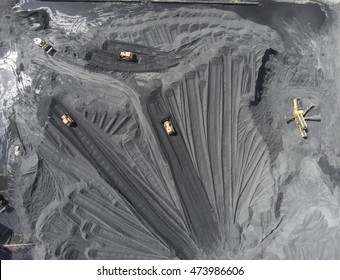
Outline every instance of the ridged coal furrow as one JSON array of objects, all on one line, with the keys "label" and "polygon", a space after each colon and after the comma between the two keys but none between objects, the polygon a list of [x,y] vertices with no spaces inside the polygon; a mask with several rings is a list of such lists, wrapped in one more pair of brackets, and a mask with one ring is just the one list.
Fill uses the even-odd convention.
[{"label": "ridged coal furrow", "polygon": [[45,218],[46,222],[43,225],[39,230],[39,234],[38,235],[40,240],[48,240],[53,234],[52,240],[57,237],[59,236],[60,232],[66,232],[70,226],[67,220],[61,218],[60,214],[56,211],[55,211]]},{"label": "ridged coal furrow", "polygon": [[[211,162],[209,158],[209,152],[207,148],[207,136],[210,136],[208,130],[204,126],[204,117],[203,112],[207,111],[207,108],[203,108],[201,94],[209,97],[214,93],[209,92],[203,88],[203,84],[206,80],[198,80],[198,75],[205,79],[203,70],[199,70],[198,70],[194,80],[192,80],[192,86],[197,90],[190,92],[189,96],[191,104],[195,104],[194,108],[191,111],[192,117],[195,121],[192,126],[194,129],[194,137],[197,147],[195,148],[198,155],[197,158],[205,160],[198,161],[199,172],[204,185],[207,191],[208,196],[216,214],[218,214],[218,210],[215,206],[215,193],[213,189],[213,184]],[[202,69],[202,65],[198,68]]]},{"label": "ridged coal furrow", "polygon": [[97,225],[92,232],[95,236],[99,236],[107,240],[117,240],[114,242],[119,242],[119,243],[128,247],[132,246],[136,248],[140,248],[142,251],[168,255],[169,254],[169,250],[167,246],[159,240],[155,239],[151,240],[149,239],[145,240],[140,238],[135,238],[134,236],[130,237],[129,235],[123,235],[118,232],[113,232],[113,228],[107,228],[100,225]]},{"label": "ridged coal furrow", "polygon": [[96,112],[92,115],[91,119],[91,123],[94,124],[96,123],[97,117],[97,112]]},{"label": "ridged coal furrow", "polygon": [[171,39],[172,43],[178,35],[179,34],[178,32],[178,28],[179,28],[178,24],[174,24],[172,25],[171,25],[169,29]]},{"label": "ridged coal furrow", "polygon": [[179,32],[180,34],[187,33],[188,33],[188,31],[190,24],[188,23],[183,23],[185,24],[181,24],[179,27]]},{"label": "ridged coal furrow", "polygon": [[81,231],[86,234],[86,239],[89,243],[89,248],[85,249],[85,256],[88,249],[93,246],[91,245],[94,244],[101,244],[101,248],[97,249],[101,251],[104,250],[108,250],[112,252],[112,253],[117,252],[118,255],[121,252],[125,252],[129,254],[137,253],[138,254],[144,254],[148,255],[153,253],[150,251],[144,251],[145,248],[136,247],[134,243],[133,246],[131,243],[126,246],[120,242],[116,240],[112,239],[108,240],[102,238],[96,234],[96,235],[89,233],[86,229],[85,231]]},{"label": "ridged coal furrow", "polygon": [[215,44],[215,38],[213,36],[209,36],[208,39],[208,46],[211,46]]},{"label": "ridged coal furrow", "polygon": [[117,250],[113,251],[100,249],[101,250],[95,249],[90,249],[87,251],[87,255],[90,259],[99,260],[111,260],[115,259],[120,260],[124,259],[125,260],[146,259],[165,259],[158,255],[146,254],[141,254],[137,252],[131,251],[124,252],[123,250],[121,251]]},{"label": "ridged coal furrow", "polygon": [[148,184],[154,191],[161,192],[164,197],[166,197],[171,200],[171,195],[168,193],[166,194],[162,186],[162,182],[160,182],[159,177],[151,164],[148,159],[148,158],[145,157],[143,153],[139,148],[134,142],[130,140],[129,142],[125,143],[124,144],[125,149],[129,155],[130,155],[132,160],[136,165],[139,171],[140,176],[145,180],[146,184]]},{"label": "ridged coal furrow", "polygon": [[[245,173],[244,166],[248,159],[247,146],[243,146],[242,149],[239,150],[237,159],[238,161],[238,166],[240,166],[239,171],[237,175],[238,180],[238,184],[236,186],[236,192],[235,196],[237,197],[237,201],[235,210],[234,214],[235,216],[236,215],[238,202],[241,195],[243,191],[242,190],[243,185],[244,187],[243,180]],[[242,96],[243,92],[242,90],[243,80],[244,76],[241,74],[244,74],[244,64],[240,63],[239,72],[240,77],[238,85],[237,84],[238,95]],[[244,133],[249,134],[248,130],[246,126],[250,119],[249,118],[247,123],[244,118],[241,118],[238,125],[239,129],[239,135],[242,135]],[[243,62],[245,58],[241,57],[240,62]],[[240,137],[237,142],[242,143]],[[245,139],[252,139],[249,137],[245,137]],[[239,112],[241,112],[241,108],[240,107]],[[234,215],[234,222],[236,220]],[[239,108],[240,106],[242,104],[239,104]],[[242,114],[237,114],[242,116]]]},{"label": "ridged coal furrow", "polygon": [[220,221],[221,227],[220,225],[221,231],[225,233],[227,226],[230,227],[229,221],[230,221],[230,214],[229,209],[231,208],[232,194],[232,176],[234,168],[234,164],[232,154],[232,145],[233,135],[232,137],[233,128],[231,124],[232,122],[232,116],[233,112],[232,107],[232,55],[230,49],[224,49],[223,60],[224,77],[223,84],[223,89],[224,93],[223,104],[224,109],[222,117],[223,131],[222,157],[224,158],[223,163],[222,161],[223,175],[224,194],[222,198],[218,198],[218,204],[222,206],[221,209],[224,209],[224,217]]},{"label": "ridged coal furrow", "polygon": [[112,118],[111,118],[105,127],[104,130],[105,133],[109,133],[113,126],[117,120],[117,115],[116,115]]},{"label": "ridged coal furrow", "polygon": [[117,206],[119,205],[119,199],[117,196],[113,195],[113,192],[112,192],[104,187],[105,188],[98,186],[99,187],[92,185],[88,185],[84,188],[80,190],[82,191],[86,191],[86,193],[90,193],[90,194],[100,198],[108,202],[109,202],[116,207]]},{"label": "ridged coal furrow", "polygon": [[[231,148],[233,152],[232,156],[232,160],[238,167],[239,161],[238,149],[239,135],[238,127],[239,123],[239,111],[240,97],[241,91],[240,93],[241,75],[241,58],[237,55],[233,55],[232,60],[232,85],[233,91],[232,102],[231,106],[233,111],[232,120],[232,127],[234,128],[232,132],[233,137],[232,146]],[[239,193],[238,189],[239,187],[239,173],[234,172],[230,175],[234,178],[232,179],[233,183],[230,187],[232,188],[232,211],[231,211],[233,218],[233,223],[235,223],[236,207],[237,196]],[[237,170],[238,168],[233,169]]]},{"label": "ridged coal furrow", "polygon": [[[117,198],[116,200],[113,200],[103,195],[96,192],[92,191],[89,189],[82,188],[79,192],[81,195],[87,197],[100,204],[105,205],[106,205],[108,209],[115,210],[115,206],[117,202]],[[130,215],[126,213],[126,215]],[[132,216],[131,217],[132,219]]]},{"label": "ridged coal furrow", "polygon": [[[180,132],[174,137],[169,137],[165,132],[163,127],[159,126],[158,121],[162,116],[166,114],[167,107],[160,94],[146,103],[146,110],[150,117],[157,136],[167,159],[168,159],[181,201],[185,214],[186,221],[195,237],[202,246],[207,253],[213,249],[216,245],[219,234],[217,230],[216,221],[208,198],[202,183],[193,165],[188,151]],[[177,124],[173,118],[175,128]],[[169,157],[170,153],[173,156]]]},{"label": "ridged coal furrow", "polygon": [[144,36],[146,43],[146,45],[152,47],[156,46],[156,42],[154,37],[153,36],[153,32],[149,30],[143,30],[142,32]]},{"label": "ridged coal furrow", "polygon": [[93,229],[89,233],[98,238],[106,244],[112,244],[112,246],[116,246],[118,244],[123,247],[127,248],[131,248],[133,250],[137,250],[144,253],[149,254],[168,256],[170,255],[169,249],[159,242],[155,242],[152,244],[146,244],[134,238],[130,238],[121,234],[110,229],[106,228],[101,225],[94,225]]},{"label": "ridged coal furrow", "polygon": [[225,37],[225,32],[223,31],[217,31],[219,32],[215,32],[213,33],[213,37],[214,37],[216,42],[217,42],[224,39]]},{"label": "ridged coal furrow", "polygon": [[130,33],[124,33],[120,35],[120,37],[123,42],[132,43],[131,36],[130,38]]},{"label": "ridged coal furrow", "polygon": [[160,26],[154,26],[156,27],[152,28],[153,37],[155,38],[156,45],[161,45],[165,43],[165,41],[163,41],[163,39],[161,35],[161,33],[159,29],[160,29]]},{"label": "ridged coal furrow", "polygon": [[73,203],[69,202],[63,206],[62,209],[63,214],[67,217],[75,224],[79,226],[80,226],[82,222],[80,218],[75,214],[74,213],[74,207]]},{"label": "ridged coal furrow", "polygon": [[[176,100],[176,95],[183,96],[183,92],[178,90],[179,88],[177,83],[175,86],[176,90],[177,88],[177,93],[175,94],[173,88],[169,89],[166,90],[165,96],[166,102],[173,113],[175,117],[180,116],[179,109],[179,105]],[[181,118],[177,118],[178,120],[177,125],[179,130],[183,133],[185,132],[185,129]],[[200,101],[200,98],[199,93],[194,92],[190,92],[189,97],[192,98],[197,99],[195,100]],[[205,171],[201,173],[200,172],[202,181],[207,180],[209,180],[205,177],[210,177],[208,176],[202,175],[203,174],[205,174],[206,170],[203,170]],[[210,164],[208,160],[208,162],[200,161],[200,164],[205,166],[205,164]],[[196,140],[197,142],[198,140],[199,139],[195,137],[202,137],[202,133],[200,136],[194,136]],[[202,147],[205,151],[207,154],[206,150],[206,146]],[[212,186],[212,184],[208,184],[205,186]],[[209,196],[210,194],[207,190],[207,195]],[[202,127],[202,123],[200,124],[199,123],[198,127],[201,125]],[[197,130],[197,134],[201,131]],[[208,201],[211,201],[210,197]],[[190,99],[190,103],[192,102]],[[204,169],[205,167],[201,168]]]},{"label": "ridged coal furrow", "polygon": [[[180,119],[184,119],[185,110],[184,105],[183,87],[183,86],[182,82],[179,82],[175,88],[175,92],[174,96],[176,97],[176,102],[180,105],[178,106],[179,112],[179,116],[182,118]],[[183,129],[186,129],[185,122],[182,122]]]},{"label": "ridged coal furrow", "polygon": [[252,50],[249,55],[250,73],[250,82],[249,89],[251,97],[252,95],[255,96],[256,78],[257,65],[256,64],[256,56]]},{"label": "ridged coal furrow", "polygon": [[139,31],[139,35],[136,41],[135,42],[135,43],[139,43],[138,44],[150,47],[153,47],[149,45],[144,33],[141,31]]},{"label": "ridged coal furrow", "polygon": [[127,124],[127,122],[131,119],[131,115],[124,115],[120,121],[116,121],[118,122],[114,124],[116,125],[114,125],[109,133],[109,134],[113,135],[118,133],[123,126]]},{"label": "ridged coal furrow", "polygon": [[88,258],[85,255],[85,251],[88,246],[89,245],[87,241],[83,241],[82,239],[75,239],[73,238],[63,243],[60,248],[60,255],[59,259],[68,260],[84,260]]},{"label": "ridged coal furrow", "polygon": [[115,210],[109,209],[103,204],[98,203],[92,200],[87,197],[80,195],[81,196],[75,195],[77,196],[73,196],[72,201],[77,205],[87,212],[97,220],[102,222],[102,223],[110,228],[115,229],[123,235],[131,238],[139,236],[138,237],[144,244],[148,244],[150,245],[154,243],[154,239],[144,229],[139,227],[138,225],[131,222],[131,217],[123,217],[125,216],[123,212],[118,213],[118,209]]},{"label": "ridged coal furrow", "polygon": [[199,24],[197,23],[192,23],[189,28],[189,32],[191,33],[197,31],[199,28]]},{"label": "ridged coal furrow", "polygon": [[[181,109],[183,117],[182,118],[182,125],[185,131],[187,132],[189,128],[191,123],[190,120],[190,116],[188,98],[188,94],[187,85],[185,81],[186,80],[181,80],[179,86],[180,84],[179,90],[180,88],[180,96],[182,108]],[[190,150],[190,138],[186,137],[184,139],[186,147]]]},{"label": "ridged coal furrow", "polygon": [[258,177],[262,178],[261,174],[265,168],[266,162],[265,158],[268,156],[265,152],[265,146],[262,146],[260,151],[257,152],[259,160],[258,164],[253,163],[249,166],[249,170],[245,170],[247,177],[243,176],[239,178],[240,182],[240,186],[238,195],[236,200],[235,213],[234,220],[240,220],[242,212],[244,212],[243,205],[251,205],[252,197],[245,193],[245,190],[256,190],[260,184],[261,180],[253,180]]},{"label": "ridged coal furrow", "polygon": [[94,242],[104,244],[103,248],[104,247],[114,252],[118,253],[123,250],[130,253],[133,253],[157,256],[168,258],[165,256],[170,256],[170,252],[167,247],[160,243],[156,241],[152,243],[146,242],[142,239],[136,239],[125,235],[118,231],[113,228],[107,228],[107,226],[103,225],[94,222],[89,222],[85,220],[81,229],[82,233],[86,235],[86,240],[90,243]]},{"label": "ridged coal furrow", "polygon": [[223,101],[225,97],[223,90],[225,71],[223,68],[223,57],[219,57],[218,63],[219,69],[217,78],[216,83],[217,88],[214,93],[209,94],[216,94],[216,105],[215,109],[216,111],[215,118],[215,123],[217,130],[215,133],[215,143],[213,144],[216,148],[216,153],[215,158],[216,166],[212,165],[214,169],[216,175],[216,180],[217,184],[215,185],[216,203],[218,211],[218,219],[223,222],[225,213],[224,204],[222,199],[220,199],[224,197],[223,166],[222,145],[223,140],[222,135],[224,129],[223,124]]},{"label": "ridged coal furrow", "polygon": [[215,133],[215,143],[212,144],[216,147],[215,154],[215,160],[216,166],[212,165],[214,170],[214,174],[216,174],[216,179],[213,180],[218,183],[215,186],[216,199],[217,209],[221,209],[218,214],[221,220],[224,215],[223,209],[223,205],[218,204],[218,198],[223,197],[224,195],[222,165],[223,167],[222,148],[222,135],[223,129],[222,125],[223,123],[222,119],[223,115],[223,99],[225,96],[223,92],[223,74],[225,73],[223,67],[223,61],[219,57],[218,64],[218,74],[216,78],[216,84],[217,88],[214,93],[209,94],[216,94],[216,101],[215,108],[216,112],[215,117],[215,126],[217,130]]},{"label": "ridged coal furrow", "polygon": [[[256,155],[259,159],[259,163],[257,164],[253,162],[255,161],[251,161],[245,162],[248,164],[245,164],[244,169],[244,174],[248,174],[246,176],[244,175],[241,182],[243,186],[241,190],[242,193],[247,187],[250,187],[247,185],[252,185],[252,186],[256,183],[250,181],[256,171],[258,173],[262,171],[266,163],[266,160],[261,160],[267,157],[266,149],[265,145],[262,144],[260,139],[256,139],[257,143],[252,147],[257,147],[256,151]],[[254,132],[254,134],[250,136],[252,137],[256,137]],[[250,154],[249,153],[248,158],[252,155]],[[253,152],[253,153],[255,157],[255,152]]]},{"label": "ridged coal furrow", "polygon": [[186,101],[185,116],[186,126],[185,124],[186,129],[188,142],[186,144],[188,149],[195,169],[198,171],[196,156],[196,149],[195,144],[196,142],[193,134],[194,134],[195,129],[197,132],[198,127],[197,120],[196,116],[192,116],[191,112],[193,112],[195,108],[191,108],[194,107],[194,103],[190,102],[190,95],[195,94],[197,93],[193,84],[193,80],[195,75],[196,74],[192,71],[185,75],[185,77],[183,81],[183,86],[184,92],[182,93]]},{"label": "ridged coal furrow", "polygon": [[86,211],[78,205],[74,204],[74,211],[73,211],[81,220],[82,221],[80,227],[79,225],[79,229],[81,229],[85,221],[89,221],[90,220],[94,222],[101,222],[94,219],[96,218],[94,218],[89,215],[87,211]]},{"label": "ridged coal furrow", "polygon": [[[181,116],[179,105],[177,100],[178,90],[178,83],[171,85],[171,87],[165,90],[164,96],[170,109],[174,116]],[[181,121],[181,117],[177,118],[179,119],[178,124],[181,130],[183,131],[183,125]]]},{"label": "ridged coal furrow", "polygon": [[216,108],[218,108],[218,97],[219,93],[216,89],[218,90],[219,84],[219,76],[221,73],[221,68],[220,63],[217,58],[213,58],[209,63],[208,68],[207,93],[208,97],[206,98],[207,104],[207,112],[214,112],[214,114],[207,114],[207,141],[209,152],[210,160],[210,165],[213,183],[209,191],[211,196],[213,200],[213,204],[216,205],[216,195],[215,186],[219,183],[218,178],[219,173],[217,167],[218,169],[218,164],[215,159],[217,152],[216,125],[216,118],[220,117],[216,112]]},{"label": "ridged coal furrow", "polygon": [[107,113],[108,112],[104,112],[101,116],[99,121],[98,126],[101,130],[103,126],[106,119]]},{"label": "ridged coal furrow", "polygon": [[162,26],[162,30],[164,34],[164,38],[163,41],[167,44],[172,44],[173,41],[171,37],[170,30],[168,25],[163,24]]},{"label": "ridged coal furrow", "polygon": [[140,34],[137,32],[133,32],[131,35],[133,39],[133,42],[136,44],[138,44],[143,45],[139,42],[141,42]]},{"label": "ridged coal furrow", "polygon": [[62,252],[62,256],[61,259],[66,260],[84,260],[85,258],[85,257],[81,251],[77,248],[75,246],[71,248],[67,248]]}]

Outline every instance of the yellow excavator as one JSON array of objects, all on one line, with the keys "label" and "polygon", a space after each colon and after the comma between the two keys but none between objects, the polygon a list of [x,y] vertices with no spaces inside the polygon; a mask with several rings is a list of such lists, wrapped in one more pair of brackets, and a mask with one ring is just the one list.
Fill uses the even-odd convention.
[{"label": "yellow excavator", "polygon": [[305,139],[307,138],[308,128],[306,121],[321,121],[321,119],[320,115],[311,116],[306,118],[306,114],[316,106],[313,104],[309,105],[304,111],[301,98],[294,98],[292,104],[293,102],[293,112],[292,116],[288,118],[286,116],[286,120],[288,124],[289,123],[294,120],[294,121],[296,125],[299,129],[302,137]]}]

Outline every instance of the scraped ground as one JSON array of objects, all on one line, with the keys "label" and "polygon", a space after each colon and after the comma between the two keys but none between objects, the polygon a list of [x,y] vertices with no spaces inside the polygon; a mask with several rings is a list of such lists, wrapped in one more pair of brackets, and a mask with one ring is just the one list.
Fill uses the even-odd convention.
[{"label": "scraped ground", "polygon": [[[114,18],[107,14],[100,19],[86,22],[60,15],[50,23],[52,29],[36,31],[31,28],[21,40],[26,47],[21,58],[23,65],[21,73],[31,75],[32,83],[21,91],[21,98],[15,105],[15,123],[14,127],[25,153],[11,161],[12,179],[16,187],[16,205],[26,240],[34,242],[33,257],[39,259],[196,259],[235,258],[274,259],[339,258],[340,247],[339,208],[339,177],[335,137],[338,99],[334,87],[330,49],[334,43],[325,31],[318,33],[297,21],[286,23],[285,29],[291,36],[295,50],[286,50],[280,36],[271,28],[241,18],[234,13],[215,9],[193,9],[180,8],[162,12],[151,11],[125,18]],[[284,117],[290,113],[290,98],[301,96],[306,105],[313,102],[322,116],[322,123],[310,124],[310,139],[302,141],[296,128],[285,124]],[[255,86],[264,53],[270,47],[279,53],[266,64],[267,72],[261,102],[256,106],[249,106],[255,97]],[[31,42],[37,36],[52,41],[58,53],[52,57],[46,55]],[[121,47],[134,51],[141,58],[138,64],[116,60]],[[169,115],[178,135],[169,137],[160,122]],[[62,124],[59,116],[66,112],[75,120],[78,126],[70,128]]]}]

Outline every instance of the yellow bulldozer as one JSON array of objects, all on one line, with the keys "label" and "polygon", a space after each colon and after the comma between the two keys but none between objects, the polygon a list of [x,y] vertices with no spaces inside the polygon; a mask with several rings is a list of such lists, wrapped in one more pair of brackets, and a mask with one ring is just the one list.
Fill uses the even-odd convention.
[{"label": "yellow bulldozer", "polygon": [[171,119],[172,118],[168,117],[164,119],[163,118],[162,123],[166,132],[169,136],[176,135],[176,132],[171,121]]},{"label": "yellow bulldozer", "polygon": [[309,136],[307,135],[308,131],[308,127],[306,121],[321,121],[321,119],[320,115],[311,116],[306,118],[306,114],[316,106],[313,104],[309,105],[304,111],[301,98],[294,98],[292,102],[293,108],[292,116],[286,118],[287,123],[289,123],[294,120],[294,121],[296,125],[299,129],[301,136],[305,139]]},{"label": "yellow bulldozer", "polygon": [[61,118],[62,122],[69,127],[71,127],[75,126],[75,121],[67,114],[69,113],[66,113],[62,115]]},{"label": "yellow bulldozer", "polygon": [[118,59],[123,60],[133,62],[138,62],[137,55],[134,53],[130,51],[126,51],[122,50],[119,53]]}]

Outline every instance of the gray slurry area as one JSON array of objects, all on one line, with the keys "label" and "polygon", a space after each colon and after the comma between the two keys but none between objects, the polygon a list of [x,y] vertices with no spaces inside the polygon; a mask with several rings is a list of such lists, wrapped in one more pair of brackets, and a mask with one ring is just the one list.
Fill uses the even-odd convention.
[{"label": "gray slurry area", "polygon": [[[2,258],[65,259],[340,259],[340,200],[339,85],[336,78],[340,68],[338,48],[339,8],[264,2],[260,6],[248,7],[157,4],[63,3],[40,2],[22,1],[13,8],[14,0],[1,2],[1,55],[12,68],[0,68],[14,79],[12,84],[1,87],[5,134],[6,181],[0,192],[11,202],[12,210],[0,214],[3,243],[30,244],[13,250],[3,249]],[[300,96],[305,106],[315,104],[315,114],[321,114],[322,122],[309,122],[309,139],[302,139],[296,126],[286,124],[285,117],[291,115],[291,99]],[[51,43],[58,52],[50,56],[32,42],[36,36]],[[134,62],[117,59],[121,50],[133,51],[139,60]],[[161,121],[170,117],[176,133],[169,137]],[[76,123],[71,127],[64,125],[60,117],[66,112]],[[15,156],[15,146],[21,147]]]}]

